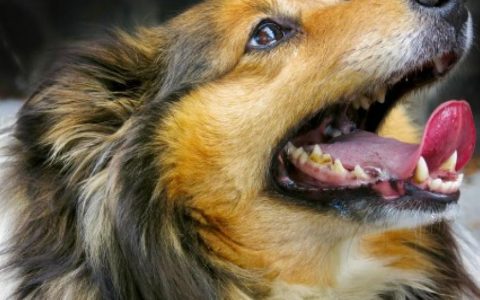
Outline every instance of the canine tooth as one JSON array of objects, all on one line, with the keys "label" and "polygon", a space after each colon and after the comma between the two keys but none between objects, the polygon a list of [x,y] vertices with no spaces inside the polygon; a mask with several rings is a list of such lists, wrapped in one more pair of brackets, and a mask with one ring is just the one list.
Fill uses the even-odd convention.
[{"label": "canine tooth", "polygon": [[296,149],[295,149],[292,154],[292,158],[295,160],[299,159],[303,153],[305,153],[304,149],[301,147]]},{"label": "canine tooth", "polygon": [[370,108],[371,104],[371,100],[368,98],[364,96],[360,99],[361,106],[364,110],[368,110]]},{"label": "canine tooth", "polygon": [[458,153],[456,150],[448,160],[444,162],[440,168],[440,170],[451,172],[454,172],[457,164],[458,157]]},{"label": "canine tooth", "polygon": [[414,178],[417,182],[418,183],[422,183],[426,181],[429,177],[430,176],[428,166],[424,158],[422,157],[420,157],[419,161],[418,161],[416,169]]},{"label": "canine tooth", "polygon": [[437,191],[440,190],[443,184],[443,181],[440,179],[437,179],[433,180],[428,184],[430,189],[433,191]]},{"label": "canine tooth", "polygon": [[345,175],[348,174],[348,170],[346,170],[340,160],[336,159],[332,167],[332,171],[333,171],[341,175]]},{"label": "canine tooth", "polygon": [[357,179],[364,180],[369,180],[370,178],[370,177],[363,169],[363,168],[358,165],[354,168],[353,174]]},{"label": "canine tooth", "polygon": [[303,153],[300,155],[299,159],[299,163],[303,165],[304,164],[309,160],[309,156],[304,150]]}]

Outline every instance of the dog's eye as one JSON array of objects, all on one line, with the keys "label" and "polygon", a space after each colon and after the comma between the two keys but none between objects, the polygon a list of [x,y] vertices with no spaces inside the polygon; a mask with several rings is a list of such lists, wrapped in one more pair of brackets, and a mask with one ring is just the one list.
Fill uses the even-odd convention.
[{"label": "dog's eye", "polygon": [[267,20],[259,24],[254,31],[252,36],[248,44],[248,50],[260,50],[269,49],[274,47],[286,37],[292,30],[291,28],[285,27],[271,20]]}]

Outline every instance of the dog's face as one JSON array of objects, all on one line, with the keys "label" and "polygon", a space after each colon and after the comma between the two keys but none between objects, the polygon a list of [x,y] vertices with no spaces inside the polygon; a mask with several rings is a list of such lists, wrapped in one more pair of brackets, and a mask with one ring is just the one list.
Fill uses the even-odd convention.
[{"label": "dog's face", "polygon": [[[165,172],[162,178],[171,199],[187,199],[181,204],[189,208],[193,218],[206,227],[199,233],[215,251],[242,266],[260,268],[283,256],[288,257],[293,249],[304,252],[306,264],[334,240],[348,236],[362,227],[386,226],[416,226],[447,215],[458,199],[459,170],[466,164],[472,145],[454,144],[455,149],[440,151],[425,160],[435,175],[425,176],[418,147],[420,136],[398,103],[401,98],[445,75],[463,55],[471,41],[471,22],[462,1],[364,0],[340,1],[296,1],[292,0],[262,1],[216,1],[216,22],[211,24],[212,36],[218,52],[212,53],[212,64],[226,73],[212,81],[201,84],[171,106],[169,112],[157,129],[157,143],[166,148],[158,163]],[[450,165],[448,187],[431,184],[456,149],[458,158]],[[176,21],[176,26],[186,26],[187,16],[209,14],[200,6]],[[453,111],[463,111],[463,104],[456,103]],[[377,134],[398,140],[381,139]],[[461,129],[469,128],[466,120]]]}]

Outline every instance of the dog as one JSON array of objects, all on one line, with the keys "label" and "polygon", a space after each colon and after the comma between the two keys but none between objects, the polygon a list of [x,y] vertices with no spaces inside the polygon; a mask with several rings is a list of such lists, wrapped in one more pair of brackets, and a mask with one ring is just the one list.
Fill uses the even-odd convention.
[{"label": "dog", "polygon": [[414,107],[419,101],[410,96],[442,80],[461,60],[472,43],[472,22],[463,0],[259,0],[206,0],[158,27],[142,28],[131,34],[122,32],[78,48],[48,76],[19,112],[4,161],[2,192],[4,247],[3,287],[13,299],[480,299],[478,253],[471,237],[452,220],[458,205],[461,170],[471,158],[476,140],[470,107],[464,101],[449,101],[434,111],[423,133],[410,121],[408,106]]}]

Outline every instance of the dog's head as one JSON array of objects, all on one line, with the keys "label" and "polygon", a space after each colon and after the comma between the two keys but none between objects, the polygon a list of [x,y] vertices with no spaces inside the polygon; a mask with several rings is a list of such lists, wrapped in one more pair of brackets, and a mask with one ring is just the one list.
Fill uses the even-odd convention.
[{"label": "dog's head", "polygon": [[[143,257],[155,258],[155,244],[165,243],[180,252],[197,247],[208,250],[208,257],[221,265],[230,264],[289,282],[333,284],[330,272],[337,260],[324,258],[343,240],[362,230],[411,226],[430,223],[447,215],[458,199],[459,173],[472,154],[474,135],[468,106],[462,102],[449,102],[434,113],[422,139],[410,121],[401,102],[405,97],[445,76],[463,56],[471,42],[471,20],[462,0],[262,0],[212,0],[196,6],[159,28],[140,31],[136,37],[123,36],[110,46],[92,48],[74,65],[33,97],[22,111],[17,129],[17,137],[27,145],[29,174],[38,174],[37,167],[50,168],[36,185],[72,198],[81,196],[82,233],[91,254],[105,253],[102,242],[118,237],[106,247],[119,244],[118,256],[133,260]],[[137,264],[129,270],[139,276],[146,276],[142,269],[150,266]],[[112,263],[103,269],[110,271],[121,264]],[[147,285],[155,279],[145,277],[141,284]],[[69,191],[80,182],[82,190]],[[85,105],[85,97],[96,100]]]},{"label": "dog's head", "polygon": [[[162,177],[171,199],[188,198],[184,205],[219,223],[228,236],[250,245],[284,241],[294,243],[309,234],[316,237],[342,235],[359,222],[366,224],[411,226],[432,221],[432,214],[440,218],[456,203],[461,175],[456,174],[471,157],[473,136],[468,108],[461,102],[450,103],[438,110],[432,118],[422,141],[400,104],[401,99],[444,76],[461,58],[471,42],[471,22],[462,1],[226,1],[217,3],[206,35],[202,36],[209,57],[204,68],[216,70],[218,75],[198,84],[169,107],[169,115],[158,124],[157,142],[165,146],[159,165],[166,171]],[[212,12],[210,5],[197,7],[191,14],[203,16]],[[443,127],[459,126],[462,135],[447,135]],[[185,18],[179,17],[171,26],[185,26]],[[458,114],[458,122],[442,115]],[[452,145],[444,145],[442,139],[450,139]],[[207,57],[200,49],[199,57]]]}]

